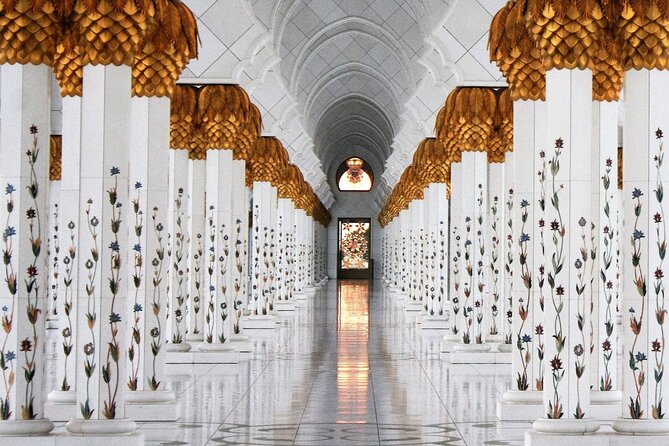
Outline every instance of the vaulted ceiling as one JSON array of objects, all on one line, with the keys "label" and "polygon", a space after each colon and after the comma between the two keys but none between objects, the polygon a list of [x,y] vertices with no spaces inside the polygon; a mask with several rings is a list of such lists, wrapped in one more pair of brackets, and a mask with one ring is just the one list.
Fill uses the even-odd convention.
[{"label": "vaulted ceiling", "polygon": [[385,196],[411,161],[415,148],[424,137],[433,136],[435,117],[449,92],[457,85],[504,85],[499,70],[488,60],[487,33],[493,16],[507,0],[184,0],[197,16],[202,43],[199,60],[191,61],[181,78],[181,83],[238,83],[246,89],[262,113],[264,126],[263,134],[278,137],[288,150],[292,161],[298,165],[323,202],[328,206],[333,203],[333,171],[348,155],[359,154],[374,166],[379,204],[385,200]]},{"label": "vaulted ceiling", "polygon": [[391,145],[400,125],[400,117],[404,104],[414,92],[420,80],[425,77],[425,68],[417,61],[426,51],[425,39],[435,25],[435,18],[443,17],[449,5],[449,1],[435,0],[254,0],[252,4],[257,17],[272,33],[274,45],[281,60],[280,69],[283,81],[298,102],[305,120],[306,131],[314,138],[314,152],[321,160],[326,173],[332,163],[341,161],[337,154],[352,148],[364,148],[375,157],[378,164],[383,165],[391,153]]}]

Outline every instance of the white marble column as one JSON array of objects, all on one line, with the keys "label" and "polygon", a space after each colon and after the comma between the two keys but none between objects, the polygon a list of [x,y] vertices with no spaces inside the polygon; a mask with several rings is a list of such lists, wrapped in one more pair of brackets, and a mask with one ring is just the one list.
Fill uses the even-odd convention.
[{"label": "white marble column", "polygon": [[80,204],[83,200],[80,179],[81,127],[82,118],[81,113],[82,97],[63,97],[62,102],[63,119],[62,124],[62,174],[61,179],[60,202],[72,204],[62,206],[60,213],[59,237],[61,245],[58,312],[60,316],[58,321],[59,341],[57,347],[56,380],[57,388],[49,393],[44,412],[54,421],[67,421],[74,417],[78,409],[76,405],[76,370],[82,350],[77,341],[78,306],[76,302],[78,286],[81,277],[79,267],[79,222]]},{"label": "white marble column", "polygon": [[461,209],[462,225],[461,234],[463,242],[464,262],[464,273],[462,285],[463,293],[462,306],[462,335],[460,340],[462,344],[484,344],[487,336],[486,328],[489,324],[489,315],[485,314],[488,290],[487,272],[485,266],[489,247],[485,244],[487,197],[487,152],[462,152],[462,186],[461,190],[462,198]]},{"label": "white marble column", "polygon": [[[272,256],[275,223],[276,219],[277,199],[277,192],[270,182],[264,181],[259,181],[253,183],[253,205],[254,213],[253,230],[254,238],[253,245],[252,266],[251,270],[253,283],[252,315],[247,318],[245,322],[250,328],[273,328],[273,318],[270,313],[273,309],[273,283],[275,272],[272,265],[273,261]],[[306,224],[303,224],[303,235],[306,236]]]},{"label": "white marble column", "polygon": [[512,220],[507,222],[507,232],[511,223],[512,231],[506,233],[512,235],[512,306],[511,349],[512,373],[512,388],[506,391],[497,409],[498,418],[505,420],[532,420],[542,414],[543,371],[545,367],[545,328],[543,322],[543,306],[539,289],[545,290],[545,273],[543,287],[539,278],[543,260],[542,235],[551,225],[544,219],[542,192],[545,188],[545,174],[546,158],[541,156],[544,145],[544,136],[546,132],[545,101],[514,101],[514,148],[512,156],[513,184],[513,202],[506,204]]},{"label": "white marble column", "polygon": [[292,216],[293,212],[291,208],[292,202],[286,198],[279,198],[277,206],[277,241],[276,245],[277,253],[277,299],[274,304],[278,311],[294,311],[295,307],[292,301],[291,286],[290,282],[291,278],[290,263],[291,252],[290,251],[290,242],[292,223]]},{"label": "white marble column", "polygon": [[618,146],[618,103],[593,101],[593,124],[592,135],[593,139],[591,169],[592,205],[592,223],[586,236],[591,245],[589,250],[591,255],[590,286],[588,292],[590,300],[590,321],[589,328],[592,337],[590,343],[591,366],[590,371],[592,408],[594,417],[600,419],[614,419],[620,416],[622,394],[619,390],[618,377],[618,332],[617,325],[618,317],[616,292],[618,288],[617,265],[619,248],[617,223],[620,209],[620,205],[617,192],[618,172],[617,150]]},{"label": "white marble column", "polygon": [[132,317],[127,308],[129,244],[127,227],[123,223],[127,208],[132,206],[129,195],[129,171],[131,112],[131,99],[130,95],[131,69],[126,66],[94,66],[86,65],[84,71],[81,117],[81,143],[78,164],[64,168],[78,168],[80,189],[79,216],[76,225],[78,229],[78,267],[80,272],[77,293],[76,347],[82,354],[77,356],[76,382],[77,414],[66,426],[69,432],[76,434],[96,435],[129,433],[135,431],[135,423],[126,418],[125,409],[127,352],[126,325]]},{"label": "white marble column", "polygon": [[543,393],[545,418],[539,418],[532,427],[539,432],[591,432],[598,429],[598,424],[590,420],[590,401],[589,356],[586,352],[590,344],[589,319],[589,304],[587,300],[588,272],[591,260],[582,252],[588,248],[586,237],[592,220],[591,189],[592,113],[592,73],[588,70],[553,70],[546,73],[546,157],[548,161],[545,221],[550,226],[546,242],[546,278],[547,286],[544,319],[546,362]]},{"label": "white marble column", "polygon": [[[125,215],[128,232],[128,297],[126,305],[129,318],[127,326],[128,348],[126,411],[131,419],[143,421],[175,421],[180,415],[174,392],[165,388],[166,375],[165,369],[167,310],[167,280],[169,268],[167,257],[167,235],[169,199],[168,187],[169,155],[173,151],[169,150],[170,99],[166,97],[132,97],[130,139],[132,150],[132,158],[129,164],[130,202]],[[178,297],[171,316],[174,322],[172,334],[183,340],[185,305]],[[187,236],[185,215],[180,217],[176,230],[181,232],[173,235],[173,247],[180,255]],[[186,273],[184,267],[182,275],[185,284]]]},{"label": "white marble column", "polygon": [[488,254],[488,260],[484,266],[488,271],[487,284],[488,288],[486,308],[486,316],[489,320],[487,333],[490,341],[502,342],[503,306],[502,296],[503,292],[502,283],[503,266],[502,251],[502,238],[505,209],[503,200],[504,196],[504,163],[488,163],[488,205],[486,210],[487,228],[486,242]]},{"label": "white marble column", "polygon": [[515,156],[513,152],[507,152],[505,158],[504,167],[504,180],[502,200],[501,205],[504,209],[501,234],[501,262],[503,266],[500,289],[502,294],[501,298],[502,302],[500,309],[502,313],[501,318],[502,329],[501,332],[504,345],[500,346],[500,350],[511,351],[511,347],[513,340],[512,322],[513,318],[513,294],[514,282],[513,269],[516,256],[513,236],[514,220],[515,192],[514,160]]},{"label": "white marble column", "polygon": [[44,369],[45,323],[48,297],[46,244],[48,215],[47,192],[50,128],[49,109],[51,77],[46,65],[6,65],[1,66],[2,82],[0,88],[0,176],[4,190],[4,203],[0,208],[0,219],[3,223],[2,249],[4,261],[3,283],[0,287],[0,314],[3,329],[0,335],[0,374],[0,435],[45,434],[53,429],[53,424],[44,417]]},{"label": "white marble column", "polygon": [[169,283],[168,295],[169,299],[167,323],[169,322],[167,351],[189,351],[191,347],[185,340],[187,329],[187,307],[189,290],[187,281],[188,273],[189,246],[190,242],[188,228],[188,214],[190,193],[189,186],[189,150],[168,150],[169,179],[167,232],[169,236],[169,255],[167,259],[169,264],[166,270],[166,278]]},{"label": "white marble column", "polygon": [[444,329],[448,328],[446,309],[448,312],[448,295],[447,290],[449,289],[448,270],[449,253],[447,224],[449,211],[449,201],[447,197],[447,183],[431,183],[425,190],[426,202],[424,207],[426,219],[425,224],[428,241],[426,260],[428,264],[426,270],[428,301],[428,315],[423,318],[422,329]]},{"label": "white marble column", "polygon": [[206,206],[205,202],[206,190],[206,160],[190,159],[188,163],[188,187],[190,194],[188,202],[188,233],[189,247],[187,287],[188,287],[188,332],[186,336],[186,342],[204,342],[204,315],[206,311],[206,298],[208,291],[205,281],[207,249],[205,241],[205,212]]},{"label": "white marble column", "polygon": [[[623,154],[623,212],[624,228],[620,240],[628,240],[621,263],[622,272],[621,297],[623,357],[622,372],[622,418],[615,421],[612,427],[618,432],[637,435],[650,434],[669,435],[669,424],[663,403],[669,396],[669,386],[665,383],[666,349],[666,334],[665,261],[667,233],[663,190],[669,178],[663,145],[665,132],[669,129],[669,116],[666,112],[666,105],[669,101],[669,71],[643,70],[627,70],[624,84],[625,112]],[[665,439],[654,438],[658,445]]]},{"label": "white marble column", "polygon": [[232,332],[231,339],[235,342],[243,342],[249,338],[243,334],[243,311],[249,303],[246,294],[247,271],[248,221],[249,203],[245,184],[246,168],[246,162],[242,160],[233,160],[232,183],[233,192],[232,199],[232,216],[233,222],[231,242],[231,262],[230,266],[232,275]]},{"label": "white marble column", "polygon": [[464,270],[464,241],[461,236],[462,224],[462,197],[461,193],[462,183],[462,162],[455,162],[451,164],[451,201],[450,218],[448,224],[448,235],[450,239],[451,254],[449,258],[450,268],[449,272],[450,278],[450,284],[449,291],[451,295],[450,302],[450,334],[445,336],[445,341],[458,342],[463,331],[462,317],[462,306],[464,301],[463,290],[463,284],[467,274]]},{"label": "white marble column", "polygon": [[232,217],[232,184],[233,154],[231,150],[208,150],[206,164],[206,185],[207,215],[206,248],[209,252],[206,268],[206,288],[208,292],[206,297],[205,330],[205,343],[200,348],[208,351],[219,350],[224,351],[233,349],[229,342],[231,331],[232,290],[231,271],[232,260],[231,249],[231,238],[233,222]]},{"label": "white marble column", "polygon": [[47,328],[54,328],[58,326],[58,321],[60,314],[59,308],[60,266],[60,239],[59,235],[60,231],[60,200],[61,180],[51,180],[49,177],[48,186],[48,239],[47,243],[48,273],[47,286],[48,294],[47,299],[48,303],[47,314]]}]

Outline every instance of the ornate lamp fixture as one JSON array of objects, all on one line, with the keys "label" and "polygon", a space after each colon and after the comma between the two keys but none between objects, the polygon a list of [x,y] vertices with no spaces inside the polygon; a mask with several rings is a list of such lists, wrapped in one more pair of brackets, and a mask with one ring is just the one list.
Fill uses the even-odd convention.
[{"label": "ornate lamp fixture", "polygon": [[353,157],[349,159],[348,158],[347,163],[348,169],[346,174],[349,181],[353,184],[359,183],[362,179],[362,169],[364,162],[361,158]]}]

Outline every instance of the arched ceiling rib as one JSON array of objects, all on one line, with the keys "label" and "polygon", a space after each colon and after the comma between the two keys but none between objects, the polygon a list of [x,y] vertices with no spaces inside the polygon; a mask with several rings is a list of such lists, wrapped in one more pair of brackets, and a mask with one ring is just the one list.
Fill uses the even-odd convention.
[{"label": "arched ceiling rib", "polygon": [[289,91],[298,102],[305,128],[315,145],[314,149],[323,164],[324,171],[329,173],[332,162],[341,162],[341,153],[364,149],[382,167],[391,152],[391,145],[399,128],[404,105],[414,94],[419,83],[425,76],[425,66],[417,62],[426,50],[425,38],[436,24],[435,12],[440,18],[447,6],[447,0],[252,0],[258,17],[271,32],[275,48],[281,60],[279,72]]}]

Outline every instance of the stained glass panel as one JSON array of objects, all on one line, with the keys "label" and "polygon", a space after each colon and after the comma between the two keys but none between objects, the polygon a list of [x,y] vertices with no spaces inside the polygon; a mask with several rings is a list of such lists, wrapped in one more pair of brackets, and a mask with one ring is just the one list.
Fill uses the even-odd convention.
[{"label": "stained glass panel", "polygon": [[350,269],[367,269],[369,266],[369,240],[370,222],[352,222],[340,221],[340,235],[341,269],[345,270]]}]

